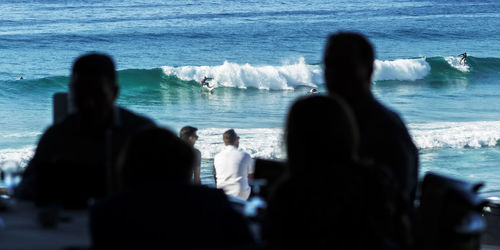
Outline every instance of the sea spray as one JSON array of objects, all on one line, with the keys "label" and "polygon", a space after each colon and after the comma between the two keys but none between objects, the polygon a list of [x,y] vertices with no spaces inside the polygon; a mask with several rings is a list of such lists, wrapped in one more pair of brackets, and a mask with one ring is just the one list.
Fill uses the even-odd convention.
[{"label": "sea spray", "polygon": [[414,81],[418,79],[421,79],[428,75],[432,67],[426,62],[424,58],[420,58],[418,59],[399,59],[391,61],[385,60],[375,60],[375,68],[373,76],[373,81],[388,80],[407,80]]},{"label": "sea spray", "polygon": [[216,66],[185,66],[179,67],[163,66],[162,69],[166,75],[174,75],[180,79],[186,81],[195,81],[199,82],[205,76],[213,78],[211,82],[215,87],[221,87],[254,88],[272,90],[291,90],[299,86],[307,86],[316,87],[323,82],[322,77],[322,71],[319,65],[307,65],[304,58],[300,58],[298,62],[279,66],[266,65],[260,66],[256,66],[248,64],[238,64],[225,61],[222,65]]}]

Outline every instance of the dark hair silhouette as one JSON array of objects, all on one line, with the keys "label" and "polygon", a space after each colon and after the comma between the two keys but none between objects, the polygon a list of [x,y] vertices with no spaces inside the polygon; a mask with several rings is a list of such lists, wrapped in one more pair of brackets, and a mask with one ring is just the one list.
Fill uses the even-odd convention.
[{"label": "dark hair silhouette", "polygon": [[330,92],[334,92],[342,95],[347,94],[347,95],[367,89],[371,83],[371,76],[373,72],[373,64],[375,57],[374,48],[367,39],[361,34],[349,32],[339,32],[329,37],[325,48],[323,62],[324,60],[324,71],[327,88]]},{"label": "dark hair silhouette", "polygon": [[308,175],[317,175],[319,170],[335,171],[333,170],[328,170],[332,164],[352,161],[356,156],[359,137],[354,117],[348,106],[339,98],[333,98],[325,96],[313,96],[300,99],[294,103],[290,109],[286,124],[285,138],[289,165],[291,174]]},{"label": "dark hair silhouette", "polygon": [[196,132],[198,129],[194,127],[190,126],[184,126],[180,131],[179,137],[183,140],[186,141],[190,136],[194,136]]},{"label": "dark hair silhouette", "polygon": [[118,94],[118,86],[116,82],[116,76],[115,65],[111,57],[105,54],[95,53],[90,53],[82,56],[76,59],[73,65],[69,87],[70,91],[69,96],[72,105],[81,116],[84,122],[89,124],[100,125],[109,122],[114,104]]},{"label": "dark hair silhouette", "polygon": [[232,129],[225,131],[223,135],[223,140],[226,145],[234,145],[237,139],[239,138],[236,133],[233,129]]},{"label": "dark hair silhouette", "polygon": [[192,147],[182,140],[169,130],[162,128],[151,128],[138,133],[134,136],[131,139],[126,145],[120,156],[118,164],[118,172],[123,186],[128,187],[147,184],[151,182],[160,181],[171,181],[189,184],[194,165],[195,156]]}]

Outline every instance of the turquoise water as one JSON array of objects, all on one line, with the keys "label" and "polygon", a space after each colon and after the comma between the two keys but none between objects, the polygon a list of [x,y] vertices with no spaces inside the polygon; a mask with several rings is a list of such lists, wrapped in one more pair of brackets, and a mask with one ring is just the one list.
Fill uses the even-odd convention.
[{"label": "turquoise water", "polygon": [[[221,135],[228,128],[235,128],[241,137],[241,147],[255,157],[281,159],[285,157],[282,142],[282,130],[288,107],[297,97],[305,95],[312,86],[324,93],[321,63],[322,51],[327,35],[342,29],[363,32],[374,44],[377,56],[373,90],[379,100],[399,113],[407,123],[413,138],[421,153],[421,175],[431,170],[468,180],[486,182],[485,190],[500,189],[500,106],[498,101],[500,97],[500,4],[495,1],[321,1],[317,0],[297,1],[178,1],[140,0],[132,1],[26,0],[0,2],[0,126],[0,164],[14,160],[24,167],[32,155],[38,139],[52,119],[51,96],[55,91],[66,91],[70,66],[76,57],[88,51],[101,51],[113,56],[117,64],[121,89],[119,104],[154,119],[159,124],[177,131],[184,125],[198,126],[200,138],[196,145],[201,150],[203,159],[202,171],[204,183],[210,183],[212,158],[222,147]],[[212,77],[216,87],[212,93],[199,88],[199,81],[206,75]],[[466,65],[461,65],[455,56],[465,51],[470,55]],[[15,80],[22,75],[24,80]]]}]

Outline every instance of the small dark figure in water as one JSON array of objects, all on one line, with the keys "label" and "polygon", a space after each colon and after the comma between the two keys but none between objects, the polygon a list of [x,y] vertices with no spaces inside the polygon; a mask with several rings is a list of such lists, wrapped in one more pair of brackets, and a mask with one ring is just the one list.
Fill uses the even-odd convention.
[{"label": "small dark figure in water", "polygon": [[318,93],[318,90],[316,88],[312,88],[309,92],[309,93],[314,94]]},{"label": "small dark figure in water", "polygon": [[90,223],[93,249],[247,249],[253,245],[253,239],[241,215],[232,209],[223,191],[204,186],[191,184],[192,173],[195,162],[195,154],[191,145],[187,144],[170,131],[160,128],[154,128],[140,133],[133,137],[126,146],[119,158],[118,170],[121,190],[109,199],[97,203],[91,208]]},{"label": "small dark figure in water", "polygon": [[465,64],[467,56],[467,54],[465,51],[464,53],[457,55],[462,58],[460,58],[460,63],[463,64]]},{"label": "small dark figure in water", "polygon": [[209,81],[213,79],[214,78],[209,78],[205,76],[204,77],[201,82],[201,86],[203,87],[204,86],[208,86],[206,87],[210,88]]},{"label": "small dark figure in water", "polygon": [[42,206],[54,203],[60,204],[66,207],[79,208],[86,207],[90,198],[103,198],[111,192],[113,184],[113,166],[121,147],[128,137],[145,127],[154,126],[152,121],[115,105],[119,89],[116,78],[115,64],[109,55],[95,53],[90,53],[77,58],[73,65],[69,87],[70,104],[76,110],[60,122],[49,127],[42,136],[32,159],[25,170],[22,181],[16,192],[18,198],[29,200],[36,200],[38,205]]},{"label": "small dark figure in water", "polygon": [[25,77],[21,76],[16,79],[17,80],[23,80],[24,78]]}]

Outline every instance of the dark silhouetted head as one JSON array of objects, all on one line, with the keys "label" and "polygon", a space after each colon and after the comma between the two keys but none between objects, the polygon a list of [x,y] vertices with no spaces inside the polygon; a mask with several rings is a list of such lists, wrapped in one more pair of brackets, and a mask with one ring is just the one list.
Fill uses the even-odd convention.
[{"label": "dark silhouetted head", "polygon": [[153,128],[143,131],[133,136],[125,147],[120,156],[118,163],[118,169],[121,180],[123,186],[127,187],[147,184],[151,182],[174,181],[184,183],[190,183],[195,161],[195,155],[192,147],[182,140],[169,130],[162,128]]},{"label": "dark silhouetted head", "polygon": [[73,64],[69,89],[70,89],[70,96],[72,103],[77,113],[81,115],[85,122],[97,126],[101,126],[110,121],[112,112],[118,93],[118,87],[116,77],[115,65],[110,56],[103,54],[95,53],[91,53],[78,57]]},{"label": "dark silhouetted head", "polygon": [[348,96],[366,91],[370,91],[371,77],[373,72],[375,55],[373,47],[367,39],[362,34],[347,32],[341,32],[330,35],[327,42],[324,53],[324,71],[326,84],[327,88],[330,93],[336,93],[342,96]]},{"label": "dark silhouetted head", "polygon": [[198,138],[197,131],[198,129],[194,127],[188,126],[184,126],[180,131],[179,137],[184,141],[193,146]]},{"label": "dark silhouetted head", "polygon": [[233,129],[231,129],[226,131],[225,131],[223,135],[223,140],[226,146],[227,145],[232,145],[238,147],[239,145],[239,137]]},{"label": "dark silhouetted head", "polygon": [[340,97],[332,96],[322,96],[316,95],[299,99],[292,106],[289,112],[286,125],[285,137],[290,173],[295,174],[308,175],[321,173],[325,174],[334,172],[333,166],[339,163],[352,162],[357,154],[359,140],[358,129],[354,119],[354,116],[347,105]]}]

